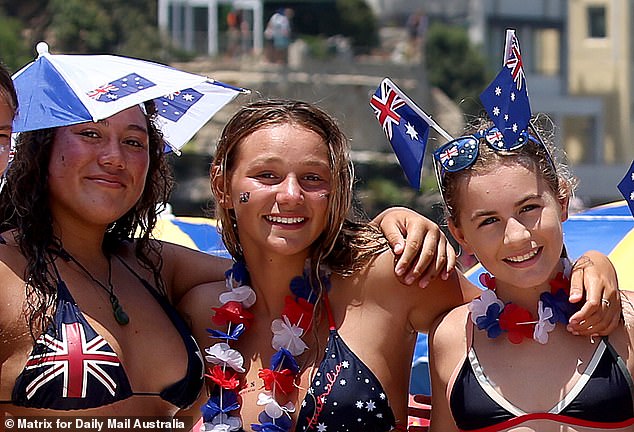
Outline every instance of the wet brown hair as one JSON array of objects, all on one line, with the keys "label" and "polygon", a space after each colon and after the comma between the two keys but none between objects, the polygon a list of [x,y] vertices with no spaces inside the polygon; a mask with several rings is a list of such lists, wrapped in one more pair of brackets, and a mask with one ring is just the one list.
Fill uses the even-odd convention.
[{"label": "wet brown hair", "polygon": [[[311,262],[315,267],[321,263],[326,264],[334,271],[342,273],[350,273],[364,266],[374,253],[387,248],[387,243],[378,230],[363,222],[353,221],[351,214],[354,173],[349,154],[349,142],[333,118],[324,111],[315,105],[296,100],[274,99],[253,102],[242,107],[228,122],[222,132],[212,164],[211,178],[221,176],[220,189],[214,190],[215,198],[220,199],[227,190],[238,152],[239,146],[246,138],[259,129],[286,124],[290,124],[312,131],[321,137],[328,148],[329,164],[333,178],[331,192],[328,197],[327,222],[321,235],[314,244],[311,256]],[[224,242],[231,255],[238,260],[243,259],[235,217],[233,210],[224,208],[218,201],[216,207],[216,216],[220,222]]]},{"label": "wet brown hair", "polygon": [[[57,127],[20,133],[16,145],[15,157],[7,173],[7,182],[0,195],[0,231],[15,230],[15,239],[22,255],[26,258],[25,277],[29,312],[28,320],[32,335],[36,334],[36,327],[43,331],[51,320],[50,312],[56,303],[57,279],[51,272],[51,250],[60,250],[62,241],[53,234],[53,217],[50,211],[48,185],[48,168],[52,147]],[[136,238],[135,254],[141,265],[152,271],[157,288],[165,295],[165,288],[159,273],[162,266],[160,243],[152,240],[151,235],[157,219],[157,206],[167,202],[173,183],[173,178],[164,153],[164,140],[155,122],[155,109],[153,103],[146,103],[145,108],[149,139],[149,165],[144,187],[141,196],[133,208],[107,227],[102,246],[105,254],[113,254],[123,242]]]}]

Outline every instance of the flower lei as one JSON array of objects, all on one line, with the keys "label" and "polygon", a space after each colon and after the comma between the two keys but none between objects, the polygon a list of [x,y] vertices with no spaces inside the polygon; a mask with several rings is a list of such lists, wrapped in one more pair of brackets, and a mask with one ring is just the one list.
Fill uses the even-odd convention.
[{"label": "flower lei", "polygon": [[559,272],[554,279],[550,281],[551,290],[541,293],[538,303],[538,320],[534,319],[531,312],[511,302],[505,303],[498,299],[494,291],[496,286],[495,278],[487,273],[481,274],[479,279],[482,285],[488,288],[468,305],[472,322],[481,330],[486,330],[488,338],[496,338],[506,332],[509,341],[515,344],[521,343],[524,338],[532,338],[540,344],[546,344],[550,333],[555,327],[557,323],[567,324],[571,316],[580,309],[580,305],[568,302],[570,285],[570,264],[568,260],[564,260],[564,272]]},{"label": "flower lei", "polygon": [[[237,340],[250,325],[254,317],[247,309],[251,308],[256,300],[256,294],[249,285],[249,275],[245,263],[238,261],[225,273],[227,290],[219,295],[221,307],[212,309],[216,312],[211,321],[218,326],[227,325],[227,332],[207,329],[210,337],[222,340],[205,350],[205,359],[213,365],[206,376],[218,385],[217,390],[201,409],[204,421],[201,431],[227,432],[240,430],[243,424],[239,417],[231,416],[230,412],[240,408],[238,396],[241,386],[238,373],[244,373],[244,359],[240,352],[230,347],[228,342]],[[302,275],[295,277],[290,284],[291,295],[285,296],[285,305],[280,318],[273,320],[271,326],[273,334],[272,345],[277,352],[271,358],[270,368],[260,369],[258,376],[263,380],[263,391],[259,394],[257,404],[265,408],[258,417],[259,423],[250,425],[254,431],[271,432],[289,432],[292,425],[290,414],[295,411],[295,405],[290,401],[283,405],[277,402],[276,395],[280,392],[286,395],[292,392],[296,386],[296,377],[300,369],[295,357],[301,355],[308,347],[301,338],[311,328],[314,306],[318,296],[312,287],[318,284],[316,280],[311,283],[309,262]],[[320,281],[326,289],[330,288],[329,271],[320,268]]]}]

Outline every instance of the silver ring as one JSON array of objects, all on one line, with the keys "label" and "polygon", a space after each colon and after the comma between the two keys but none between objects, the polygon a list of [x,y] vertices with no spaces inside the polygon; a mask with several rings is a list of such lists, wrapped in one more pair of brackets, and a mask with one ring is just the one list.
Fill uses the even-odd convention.
[{"label": "silver ring", "polygon": [[601,303],[605,304],[607,306],[605,307],[610,307],[610,301],[606,299],[601,299]]}]

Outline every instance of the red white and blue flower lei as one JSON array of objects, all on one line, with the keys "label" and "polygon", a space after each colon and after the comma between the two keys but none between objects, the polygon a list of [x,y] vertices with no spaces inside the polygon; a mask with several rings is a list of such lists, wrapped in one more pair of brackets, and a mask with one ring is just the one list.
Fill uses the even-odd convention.
[{"label": "red white and blue flower lei", "polygon": [[[232,416],[231,412],[240,408],[238,395],[242,384],[238,374],[244,373],[244,358],[240,352],[230,347],[229,341],[236,341],[248,328],[254,317],[248,310],[256,302],[256,294],[249,285],[249,274],[244,262],[235,262],[232,268],[225,273],[227,290],[218,296],[222,307],[212,309],[216,312],[211,321],[218,326],[227,325],[227,332],[207,329],[210,337],[222,340],[207,349],[205,359],[213,365],[206,376],[217,385],[215,391],[202,408],[203,422],[202,431],[226,432],[239,430],[243,427],[240,417]],[[314,305],[319,297],[313,286],[323,286],[327,291],[330,287],[330,271],[320,269],[321,284],[317,281],[311,281],[309,265],[307,265],[302,276],[295,277],[290,284],[291,295],[286,296],[281,318],[273,320],[271,327],[273,333],[272,345],[276,352],[271,359],[270,368],[260,370],[258,375],[263,381],[263,390],[258,396],[257,404],[264,407],[258,418],[259,423],[250,425],[254,431],[271,432],[289,432],[292,426],[291,413],[295,412],[295,405],[290,401],[282,405],[276,399],[278,392],[289,394],[297,387],[296,380],[300,368],[295,358],[309,348],[301,338],[310,328],[312,324]]]},{"label": "red white and blue flower lei", "polygon": [[498,299],[495,293],[496,282],[494,277],[487,273],[481,274],[479,279],[482,285],[488,288],[468,305],[472,322],[481,330],[486,331],[489,338],[496,338],[505,333],[510,342],[517,344],[521,343],[524,338],[531,338],[542,344],[546,344],[550,333],[555,327],[557,323],[568,324],[570,317],[579,309],[581,305],[569,303],[570,278],[570,262],[564,258],[564,272],[558,273],[554,280],[550,280],[551,290],[541,293],[538,303],[538,317],[536,321],[531,312],[511,302],[505,303]]}]

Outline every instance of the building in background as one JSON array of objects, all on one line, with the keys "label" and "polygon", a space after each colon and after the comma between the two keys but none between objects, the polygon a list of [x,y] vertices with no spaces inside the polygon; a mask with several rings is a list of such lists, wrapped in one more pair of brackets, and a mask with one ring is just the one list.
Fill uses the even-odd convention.
[{"label": "building in background", "polygon": [[505,28],[515,28],[520,39],[533,111],[547,113],[555,123],[558,146],[564,150],[576,176],[580,179],[578,194],[589,205],[616,199],[620,196],[616,186],[634,157],[632,141],[633,92],[631,83],[634,58],[632,50],[632,35],[629,31],[634,5],[628,0],[533,0],[529,2],[518,0],[471,0],[468,23],[472,40],[481,44],[489,59],[501,59]]}]

